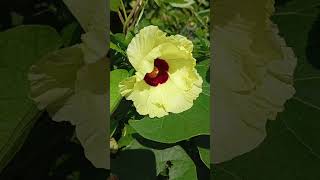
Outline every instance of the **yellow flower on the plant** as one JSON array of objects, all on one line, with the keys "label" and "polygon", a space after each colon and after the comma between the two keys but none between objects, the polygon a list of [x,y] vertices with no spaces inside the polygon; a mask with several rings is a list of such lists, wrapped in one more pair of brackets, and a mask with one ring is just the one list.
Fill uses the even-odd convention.
[{"label": "yellow flower on the plant", "polygon": [[135,75],[126,79],[119,84],[120,92],[128,100],[132,100],[138,113],[142,115],[149,115],[151,118],[156,117],[162,117],[170,113],[180,113],[192,107],[194,101],[202,91],[202,79],[195,68],[196,62],[192,55],[193,46],[192,42],[183,36],[179,35],[166,36],[166,33],[162,31],[156,26],[149,26],[142,29],[132,40],[128,47],[127,51],[128,59],[136,71]]}]

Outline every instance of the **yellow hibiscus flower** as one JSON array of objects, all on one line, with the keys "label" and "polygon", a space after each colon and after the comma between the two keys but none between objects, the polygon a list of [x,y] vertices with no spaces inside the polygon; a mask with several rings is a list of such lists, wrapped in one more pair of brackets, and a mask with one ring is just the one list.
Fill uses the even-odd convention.
[{"label": "yellow hibiscus flower", "polygon": [[128,47],[127,52],[129,61],[136,71],[135,75],[126,79],[119,84],[121,95],[126,97],[127,100],[132,100],[138,113],[142,115],[149,115],[151,118],[156,117],[162,117],[166,115],[170,112],[175,113],[180,113],[192,107],[194,101],[202,91],[202,79],[195,68],[196,62],[192,55],[193,46],[192,42],[183,36],[179,35],[166,36],[166,33],[162,31],[156,26],[149,26],[144,28],[133,38]]}]

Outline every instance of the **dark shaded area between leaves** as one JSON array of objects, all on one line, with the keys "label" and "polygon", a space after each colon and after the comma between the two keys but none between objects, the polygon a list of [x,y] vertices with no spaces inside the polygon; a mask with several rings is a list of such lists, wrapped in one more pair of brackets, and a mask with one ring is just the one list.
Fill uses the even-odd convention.
[{"label": "dark shaded area between leaves", "polygon": [[122,27],[121,29],[122,25],[121,22],[117,14],[118,13],[112,12],[110,12],[110,31],[113,33],[122,33]]},{"label": "dark shaded area between leaves", "polygon": [[[318,69],[320,69],[320,33],[319,35],[320,29],[320,14],[318,14],[317,19],[314,23],[308,35],[308,38],[306,50],[306,55],[307,59],[312,65]],[[320,8],[319,6],[318,8]]]},{"label": "dark shaded area between leaves", "polygon": [[67,123],[59,123],[52,121],[48,114],[44,113],[37,121],[37,122],[31,131],[21,149],[15,156],[2,172],[0,175],[0,180],[66,180],[72,178],[73,174],[78,173],[78,180],[99,179],[106,180],[108,173],[106,170],[98,169],[94,168],[92,164],[85,158],[82,146],[79,144],[69,140],[72,139],[74,132],[74,127]]},{"label": "dark shaded area between leaves", "polygon": [[[69,26],[72,25],[72,34],[67,35],[69,39],[68,40],[68,44],[64,44],[64,46],[70,46],[81,42],[80,37],[83,32],[84,32],[80,25],[77,22],[75,18],[65,5],[62,0],[5,0],[1,4],[0,19],[0,32],[16,26],[23,25],[35,24],[42,25],[47,25],[54,28],[63,36],[71,30]],[[14,18],[19,19],[20,16],[21,20],[14,20]]]},{"label": "dark shaded area between leaves", "polygon": [[[117,157],[118,161],[114,161],[111,165],[111,169],[116,169],[119,171],[112,172],[116,175],[122,180],[128,180],[139,179],[141,176],[142,171],[143,173],[144,179],[156,179],[156,160],[154,155],[152,151],[151,150],[141,149],[137,149],[133,150],[130,150],[122,151],[120,156]],[[119,162],[123,162],[119,159],[124,159],[126,163],[116,163]],[[143,157],[143,161],[139,158]]]},{"label": "dark shaded area between leaves", "polygon": [[209,82],[210,82],[210,66],[206,73],[206,81]]},{"label": "dark shaded area between leaves", "polygon": [[193,138],[195,143],[196,143],[197,146],[203,148],[210,149],[210,136],[206,135],[201,135]]},{"label": "dark shaded area between leaves", "polygon": [[178,145],[176,144],[169,144],[157,142],[143,138],[142,136],[137,133],[136,133],[131,136],[135,139],[141,144],[146,147],[154,149],[161,150],[172,147]]},{"label": "dark shaded area between leaves", "polygon": [[[71,127],[64,124],[55,124],[45,114],[40,117],[38,121],[35,125],[33,130],[31,130],[30,134],[20,151],[15,156],[13,159],[7,166],[0,175],[0,179],[6,180],[14,180],[41,179],[47,176],[46,172],[50,170],[50,166],[57,157],[61,152],[61,146],[64,146],[66,143],[66,138],[71,136],[73,131]],[[63,141],[60,140],[63,138]]]},{"label": "dark shaded area between leaves", "polygon": [[[195,142],[191,139],[190,141],[183,141],[179,143],[179,144],[186,152],[193,161],[195,163],[197,171],[197,176],[198,180],[209,180],[210,178],[210,170],[203,162],[200,157],[199,150],[198,150]],[[201,147],[209,147],[210,139],[210,137],[208,136],[199,136],[192,139],[198,138],[197,143],[201,142]],[[199,138],[201,138],[201,141],[199,141]]]},{"label": "dark shaded area between leaves", "polygon": [[275,0],[275,6],[278,7],[284,6],[289,2],[293,0],[291,0]]},{"label": "dark shaded area between leaves", "polygon": [[1,2],[0,21],[0,30],[4,30],[12,27],[11,11],[20,15],[24,18],[22,24],[34,24],[49,25],[53,27],[59,31],[68,24],[74,21],[75,19],[71,13],[66,7],[62,0],[4,0]]}]

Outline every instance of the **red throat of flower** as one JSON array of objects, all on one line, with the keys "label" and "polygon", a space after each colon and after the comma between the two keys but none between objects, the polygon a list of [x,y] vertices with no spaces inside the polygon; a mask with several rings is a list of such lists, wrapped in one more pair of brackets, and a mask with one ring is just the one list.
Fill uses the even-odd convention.
[{"label": "red throat of flower", "polygon": [[168,74],[167,72],[169,68],[168,63],[164,60],[157,58],[154,62],[154,68],[152,72],[146,74],[144,78],[144,81],[148,84],[152,86],[157,86],[158,84],[162,84],[166,82],[168,79]]}]

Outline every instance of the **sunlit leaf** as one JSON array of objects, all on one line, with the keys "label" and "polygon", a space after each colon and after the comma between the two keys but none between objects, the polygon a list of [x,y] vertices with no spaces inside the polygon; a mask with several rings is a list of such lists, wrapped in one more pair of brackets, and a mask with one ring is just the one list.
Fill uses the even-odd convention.
[{"label": "sunlit leaf", "polygon": [[127,71],[123,69],[117,69],[112,71],[111,70],[110,79],[110,110],[111,114],[114,112],[117,107],[119,103],[122,98],[122,97],[119,90],[119,83],[124,79],[128,77],[128,71]]}]

